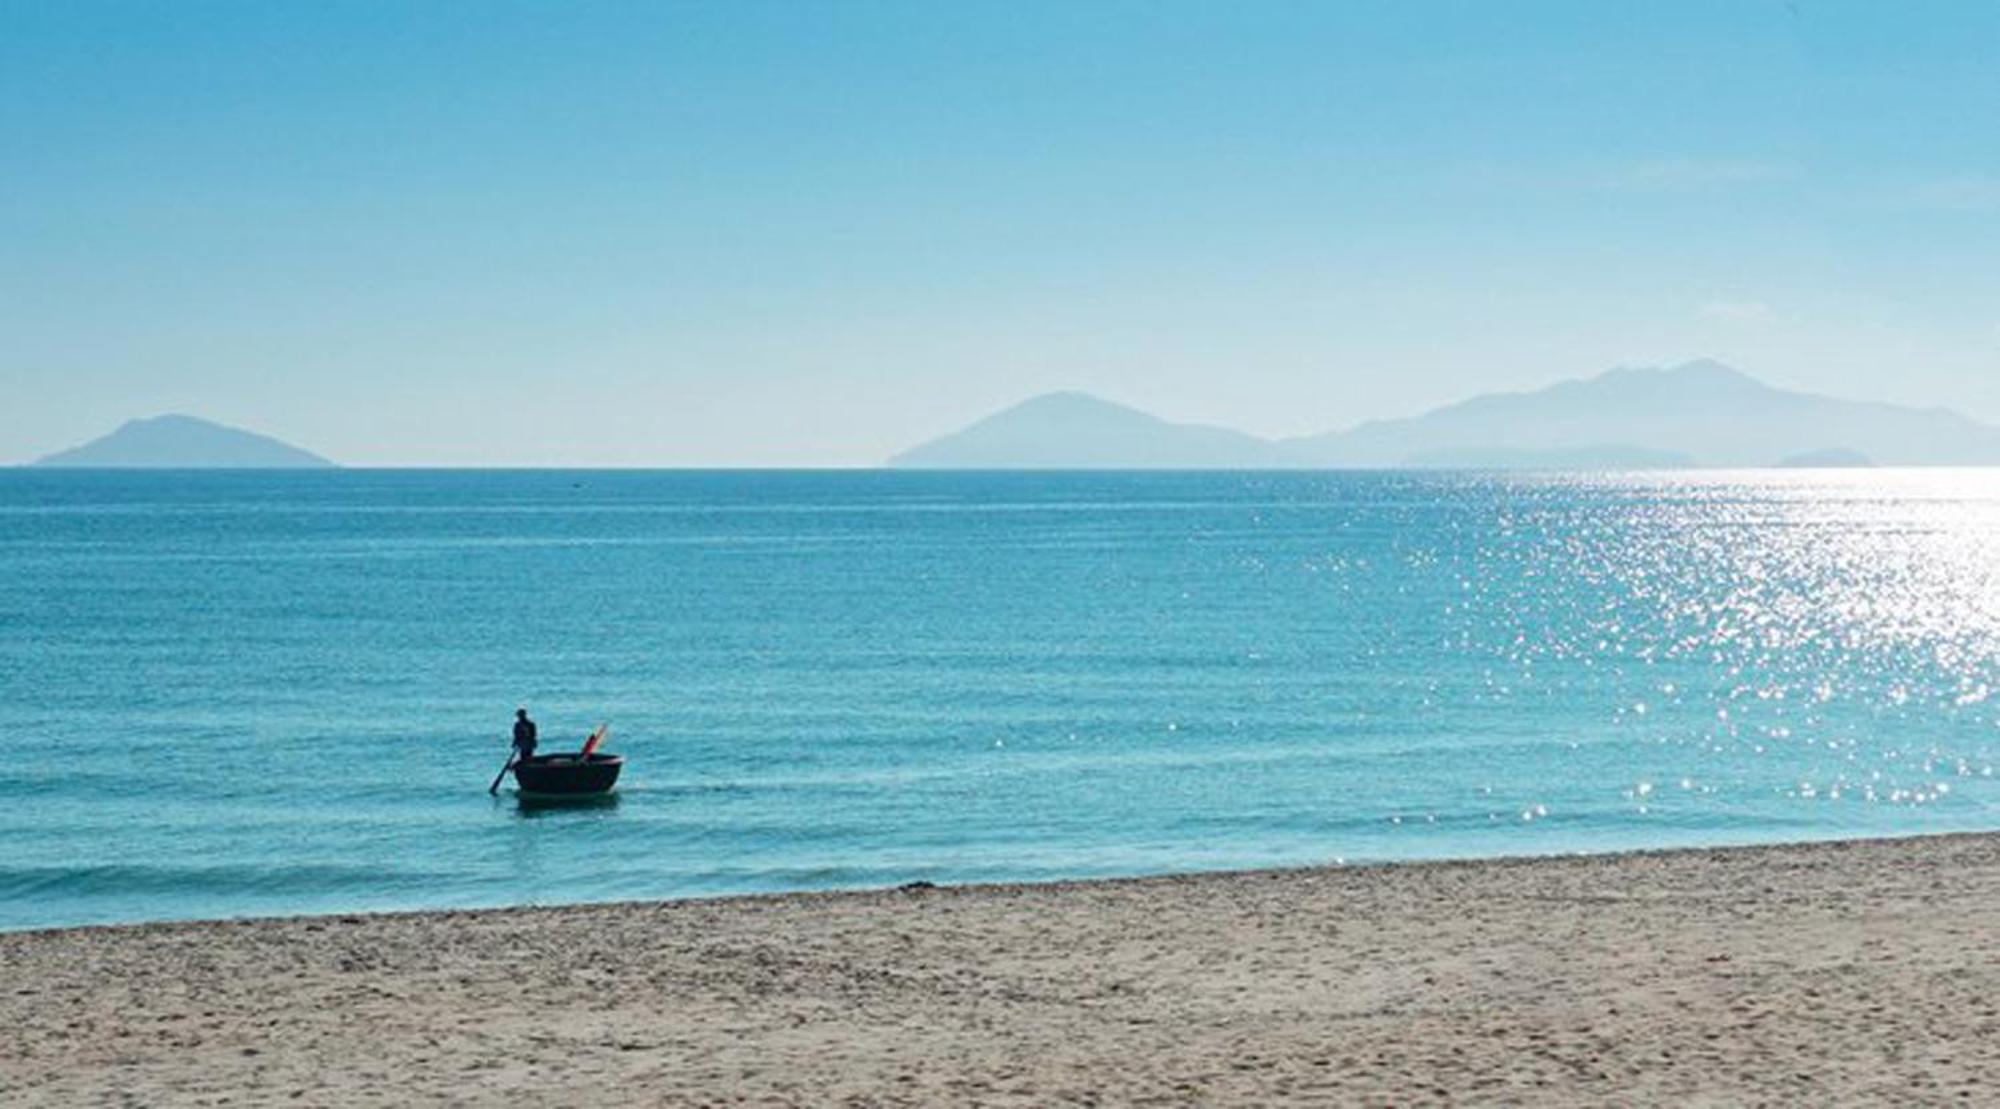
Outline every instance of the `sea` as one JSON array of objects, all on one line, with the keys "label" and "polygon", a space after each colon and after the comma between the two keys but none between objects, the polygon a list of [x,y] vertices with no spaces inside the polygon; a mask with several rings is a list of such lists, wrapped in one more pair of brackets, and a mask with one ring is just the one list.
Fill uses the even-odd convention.
[{"label": "sea", "polygon": [[[396,472],[97,472],[13,469],[0,483],[0,927],[576,902],[1583,852],[2000,830],[2000,471],[1899,470],[1560,475],[1433,473]],[[560,808],[489,793],[518,706],[540,722],[544,751],[572,748],[601,723],[629,765],[612,800]]]}]

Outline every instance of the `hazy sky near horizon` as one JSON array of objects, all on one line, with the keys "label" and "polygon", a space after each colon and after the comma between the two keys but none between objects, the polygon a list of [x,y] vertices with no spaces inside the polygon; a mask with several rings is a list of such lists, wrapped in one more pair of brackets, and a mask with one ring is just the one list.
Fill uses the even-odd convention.
[{"label": "hazy sky near horizon", "polygon": [[101,433],[131,416],[183,411],[265,431],[353,465],[862,465],[1039,391],[1080,388],[1164,415],[1277,435],[1319,431],[1610,368],[1713,356],[1779,385],[2000,416],[2000,3],[1644,3],[49,3],[0,0],[0,462],[23,461]]}]

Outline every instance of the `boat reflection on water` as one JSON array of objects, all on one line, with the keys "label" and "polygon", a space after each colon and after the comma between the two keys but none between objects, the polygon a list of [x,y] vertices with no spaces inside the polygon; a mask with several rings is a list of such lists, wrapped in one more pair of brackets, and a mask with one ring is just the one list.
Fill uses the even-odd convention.
[{"label": "boat reflection on water", "polygon": [[614,792],[579,795],[556,795],[521,792],[516,794],[517,813],[525,817],[539,817],[567,813],[607,813],[619,806],[621,794]]}]

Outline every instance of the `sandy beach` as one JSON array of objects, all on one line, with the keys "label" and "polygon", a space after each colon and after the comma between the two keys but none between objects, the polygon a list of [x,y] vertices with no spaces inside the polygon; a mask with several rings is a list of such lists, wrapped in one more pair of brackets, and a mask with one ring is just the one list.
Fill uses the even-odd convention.
[{"label": "sandy beach", "polygon": [[743,898],[716,901],[136,926],[1,935],[0,1100],[11,1105],[418,1105],[1366,1103],[1990,1104],[2000,1096],[2000,835],[1577,858],[1363,867],[1058,884]]}]

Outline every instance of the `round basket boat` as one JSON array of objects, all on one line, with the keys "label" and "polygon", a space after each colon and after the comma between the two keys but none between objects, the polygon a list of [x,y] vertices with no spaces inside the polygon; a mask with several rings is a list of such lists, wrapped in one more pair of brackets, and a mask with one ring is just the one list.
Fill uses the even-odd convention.
[{"label": "round basket boat", "polygon": [[624,764],[623,756],[605,753],[593,753],[587,756],[572,754],[539,755],[517,762],[513,770],[521,795],[529,797],[552,798],[581,798],[606,794],[614,788]]}]

